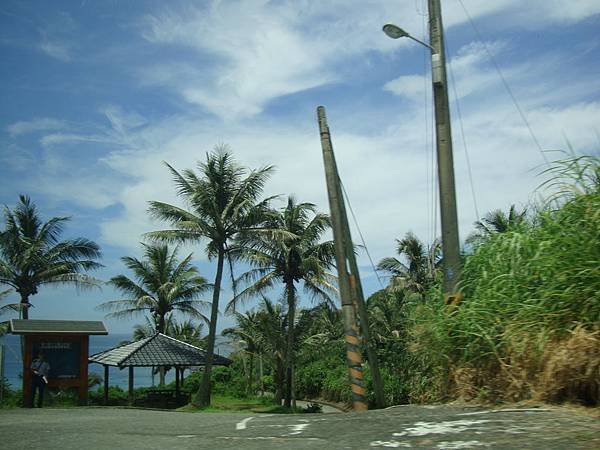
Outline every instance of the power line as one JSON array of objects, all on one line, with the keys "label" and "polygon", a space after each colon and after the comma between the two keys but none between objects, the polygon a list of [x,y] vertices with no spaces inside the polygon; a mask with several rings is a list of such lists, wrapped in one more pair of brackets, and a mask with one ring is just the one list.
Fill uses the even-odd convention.
[{"label": "power line", "polygon": [[340,184],[349,209],[363,246],[365,250],[369,260],[374,273],[376,276],[378,281],[381,288],[384,289],[383,284],[376,269],[365,241],[357,220],[350,202],[349,197],[346,191],[345,187],[340,178]]},{"label": "power line", "polygon": [[504,86],[512,100],[518,112],[526,126],[534,142],[538,148],[542,157],[546,164],[550,164],[524,113],[521,108],[516,98],[506,80],[496,60],[486,44],[482,36],[462,0],[458,0],[462,7],[466,15],[478,38],[481,42],[485,50],[493,64]]},{"label": "power line", "polygon": [[[433,201],[433,191],[434,187],[433,182],[434,174],[432,169],[433,161],[433,156],[430,152],[430,142],[433,142],[433,127],[430,128],[429,113],[429,108],[430,104],[429,97],[428,80],[427,76],[423,76],[423,94],[424,103],[423,107],[425,119],[425,141],[424,139],[426,158],[426,183],[427,187],[426,194],[427,222],[427,230],[429,233],[428,240],[435,235],[435,225],[433,222],[433,208],[435,208]],[[427,22],[427,13],[422,14],[422,37],[426,38]],[[423,51],[423,73],[427,73],[428,53]]]},{"label": "power line", "polygon": [[[453,91],[455,99],[455,104],[459,121],[463,145],[466,159],[469,179],[473,202],[475,213],[475,221],[479,221],[480,217],[476,197],[473,180],[472,170],[471,165],[466,138],[461,110],[460,106],[459,97],[457,92],[456,81],[454,76],[454,72],[452,68],[451,60],[449,58],[448,64]],[[449,53],[448,48],[446,43],[446,53]]]}]

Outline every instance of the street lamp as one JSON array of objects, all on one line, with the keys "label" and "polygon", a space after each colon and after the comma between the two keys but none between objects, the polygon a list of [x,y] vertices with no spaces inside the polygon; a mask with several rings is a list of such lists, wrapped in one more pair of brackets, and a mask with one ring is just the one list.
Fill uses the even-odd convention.
[{"label": "street lamp", "polygon": [[383,26],[384,33],[389,37],[393,39],[398,39],[404,37],[406,37],[428,48],[434,53],[434,49],[430,45],[414,37],[407,32],[401,28],[393,24],[387,24]]},{"label": "street lamp", "polygon": [[446,304],[458,303],[462,297],[457,292],[457,284],[459,280],[461,267],[456,200],[453,159],[450,114],[449,107],[441,9],[440,0],[428,0],[429,16],[430,45],[415,38],[398,26],[391,24],[386,24],[383,28],[384,33],[391,38],[396,39],[406,36],[431,50],[432,70],[432,81],[435,110],[436,134],[436,142],[441,218],[443,260],[442,260],[444,280],[443,287]]}]

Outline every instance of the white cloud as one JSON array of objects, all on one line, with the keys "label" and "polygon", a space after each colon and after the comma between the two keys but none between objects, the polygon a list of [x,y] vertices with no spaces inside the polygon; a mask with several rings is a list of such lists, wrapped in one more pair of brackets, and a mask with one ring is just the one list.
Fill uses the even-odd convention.
[{"label": "white cloud", "polygon": [[40,43],[38,48],[44,53],[49,56],[60,61],[64,62],[68,62],[72,60],[70,48],[68,44],[56,41],[45,40]]},{"label": "white cloud", "polygon": [[[231,136],[228,140],[239,162],[249,167],[257,167],[269,163],[278,167],[264,194],[295,194],[300,200],[314,202],[324,211],[328,209],[321,152],[316,124],[309,118],[295,127],[258,121],[251,127],[227,124],[218,125],[182,119],[147,129],[140,133],[151,133],[161,145],[151,152],[142,149],[114,152],[105,162],[116,171],[135,176],[119,192],[117,198],[123,209],[122,215],[102,222],[103,240],[117,246],[136,247],[142,233],[162,227],[148,218],[146,210],[148,199],[178,203],[169,174],[159,161],[166,160],[177,169],[194,168],[198,159],[203,159],[208,142],[222,142],[221,136]],[[367,242],[375,259],[390,254],[394,239],[410,229],[426,240],[433,234],[431,220],[433,214],[431,168],[424,140],[422,118],[410,112],[397,119],[400,125],[374,135],[365,135],[336,127],[337,117],[329,118],[339,168]],[[466,109],[464,119],[480,213],[497,208],[507,208],[511,203],[525,204],[541,180],[536,177],[536,168],[543,162],[526,129],[510,104],[497,103],[484,114],[477,108]],[[600,103],[581,103],[559,108],[531,110],[529,116],[532,127],[542,139],[543,148],[565,148],[562,132],[573,138],[573,147],[584,151],[594,145],[593,125],[600,117]],[[455,156],[460,225],[463,238],[468,234],[476,217],[473,210],[465,157],[455,128]]]},{"label": "white cloud", "polygon": [[420,75],[404,75],[386,83],[384,86],[384,90],[391,92],[396,95],[407,98],[413,101],[422,101],[426,93],[430,88],[427,77]]},{"label": "white cloud", "polygon": [[[504,42],[497,41],[495,42],[472,42],[461,47],[457,52],[455,56],[450,59],[448,66],[448,82],[451,87],[449,94],[454,99],[455,89],[459,99],[499,84],[501,80],[491,64],[490,55],[494,57],[509,46]],[[426,76],[420,75],[403,75],[386,83],[382,89],[415,102],[423,102],[426,93],[431,97],[431,80],[429,72]],[[516,66],[502,72],[506,78],[519,76],[528,72],[531,67]]]},{"label": "white cloud", "polygon": [[19,136],[19,135],[51,130],[59,130],[66,127],[66,123],[60,120],[49,118],[38,118],[28,121],[21,121],[10,124],[7,128],[7,132],[13,137]]},{"label": "white cloud", "polygon": [[[178,93],[184,100],[226,120],[233,120],[259,115],[271,100],[341,80],[335,67],[349,58],[372,50],[387,53],[398,51],[411,44],[405,40],[393,41],[384,37],[381,28],[384,23],[402,20],[399,24],[417,36],[424,34],[426,2],[339,0],[318,3],[300,0],[275,2],[257,1],[212,1],[201,9],[190,6],[179,10],[165,8],[144,18],[141,24],[141,33],[150,42],[157,45],[183,47],[197,56],[185,62],[158,62],[138,71],[142,83],[166,86]],[[532,6],[516,0],[499,0],[492,2],[480,0],[465,1],[464,3],[473,19],[498,15],[495,27],[503,23],[513,27],[525,13],[531,16]],[[535,0],[537,10],[532,22],[542,24],[581,20],[598,12],[599,8],[593,1],[584,1],[573,7],[554,1]],[[459,5],[444,5],[444,19],[447,29],[467,22],[467,17]],[[418,79],[403,79],[414,84],[411,88],[399,86],[400,82],[388,84],[387,89],[405,93],[410,96],[418,95]],[[471,57],[478,57],[481,49],[472,48],[469,53]],[[482,87],[490,80],[484,77],[478,81]]]},{"label": "white cloud", "polygon": [[52,133],[41,137],[40,142],[43,147],[49,147],[57,145],[66,143],[83,142],[92,142],[107,143],[112,142],[107,136],[97,135],[82,134],[72,133]]}]

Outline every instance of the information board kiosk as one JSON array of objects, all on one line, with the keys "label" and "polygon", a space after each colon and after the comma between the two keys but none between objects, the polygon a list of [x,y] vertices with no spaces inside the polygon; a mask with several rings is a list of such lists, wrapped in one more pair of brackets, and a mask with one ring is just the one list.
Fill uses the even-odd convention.
[{"label": "information board kiosk", "polygon": [[32,372],[30,368],[33,360],[39,353],[43,353],[50,366],[50,370],[48,378],[48,387],[71,388],[77,389],[79,397],[79,403],[83,405],[87,403],[88,379],[89,335],[104,335],[109,334],[101,321],[30,320],[18,320],[12,319],[10,323],[10,333],[18,335],[22,335],[24,340],[23,375],[23,396],[24,406],[31,406],[32,384]]}]

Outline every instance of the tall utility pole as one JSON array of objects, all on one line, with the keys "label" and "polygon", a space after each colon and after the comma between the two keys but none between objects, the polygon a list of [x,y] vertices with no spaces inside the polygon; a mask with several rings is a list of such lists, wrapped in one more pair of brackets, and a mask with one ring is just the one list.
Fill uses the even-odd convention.
[{"label": "tall utility pole", "polygon": [[449,103],[444,40],[440,0],[428,0],[429,14],[430,47],[432,51],[432,79],[435,111],[438,173],[441,219],[444,282],[443,286],[447,303],[456,297],[457,285],[460,275],[461,266],[455,184]]},{"label": "tall utility pole", "polygon": [[368,358],[372,375],[377,407],[384,407],[384,393],[377,358],[374,350],[371,346],[367,312],[361,285],[344,203],[340,181],[332,145],[324,107],[320,106],[317,110],[327,185],[335,247],[336,262],[345,332],[347,360],[352,392],[353,405],[355,410],[363,410],[367,408],[362,370],[362,359],[360,349],[360,335],[357,325],[356,308],[360,318],[363,341],[366,346]]}]

